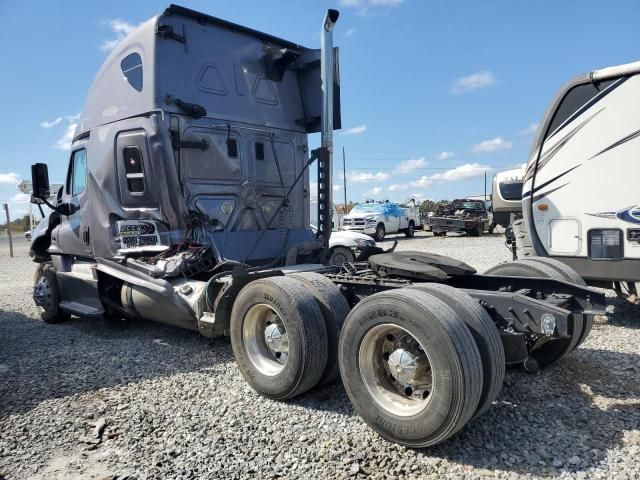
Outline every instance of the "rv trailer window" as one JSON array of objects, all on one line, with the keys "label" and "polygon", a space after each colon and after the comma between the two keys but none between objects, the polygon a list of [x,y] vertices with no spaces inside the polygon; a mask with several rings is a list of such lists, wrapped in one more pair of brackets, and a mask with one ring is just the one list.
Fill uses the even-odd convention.
[{"label": "rv trailer window", "polygon": [[124,58],[121,62],[121,69],[127,81],[133,88],[139,92],[141,92],[143,88],[143,69],[141,57],[138,53],[132,53]]},{"label": "rv trailer window", "polygon": [[140,194],[144,193],[145,189],[144,173],[142,163],[142,156],[140,150],[137,146],[128,146],[123,149],[123,158],[128,190],[133,194]]},{"label": "rv trailer window", "polygon": [[71,164],[71,189],[67,188],[73,196],[78,195],[84,192],[86,184],[86,149],[82,149],[74,152],[73,153]]},{"label": "rv trailer window", "polygon": [[505,200],[522,200],[522,194],[523,184],[521,180],[517,182],[506,182],[500,183],[499,188],[501,196]]},{"label": "rv trailer window", "polygon": [[572,115],[617,79],[610,79],[596,84],[590,83],[575,86],[565,94],[554,115],[549,128],[547,131],[549,136],[551,134]]}]

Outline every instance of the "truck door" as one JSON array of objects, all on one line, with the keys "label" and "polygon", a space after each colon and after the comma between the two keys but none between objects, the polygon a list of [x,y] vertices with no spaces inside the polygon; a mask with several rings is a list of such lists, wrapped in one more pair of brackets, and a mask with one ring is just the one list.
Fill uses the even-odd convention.
[{"label": "truck door", "polygon": [[63,254],[82,256],[90,256],[92,252],[89,224],[90,218],[88,197],[86,193],[87,189],[87,150],[83,147],[72,151],[70,159],[67,177],[62,196],[62,204],[67,206],[69,214],[62,216],[60,225],[58,229],[58,241]]}]

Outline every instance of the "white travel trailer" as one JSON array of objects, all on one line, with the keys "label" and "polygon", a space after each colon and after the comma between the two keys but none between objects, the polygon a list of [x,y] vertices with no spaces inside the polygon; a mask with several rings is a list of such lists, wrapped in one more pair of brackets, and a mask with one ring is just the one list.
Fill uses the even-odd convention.
[{"label": "white travel trailer", "polygon": [[493,214],[493,225],[499,225],[505,228],[511,225],[516,218],[522,213],[522,190],[525,168],[519,168],[499,172],[494,176],[493,181],[491,197],[492,210]]},{"label": "white travel trailer", "polygon": [[640,175],[640,61],[593,71],[573,79],[562,88],[548,108],[538,129],[526,171],[522,197],[523,221],[514,224],[519,256],[536,255],[556,258],[575,269],[589,283],[615,287],[620,292],[620,282],[629,282],[629,294],[635,296],[635,282],[640,280],[640,193],[636,181]]}]

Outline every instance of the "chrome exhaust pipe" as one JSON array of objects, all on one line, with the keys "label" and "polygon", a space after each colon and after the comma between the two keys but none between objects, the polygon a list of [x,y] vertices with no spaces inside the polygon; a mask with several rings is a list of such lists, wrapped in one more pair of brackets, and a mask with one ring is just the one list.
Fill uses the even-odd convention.
[{"label": "chrome exhaust pipe", "polygon": [[333,152],[333,110],[334,62],[333,35],[333,29],[339,17],[339,12],[333,9],[329,9],[326,14],[323,22],[321,34],[321,75],[323,98],[321,136],[321,145],[329,150],[331,155]]},{"label": "chrome exhaust pipe", "polygon": [[333,135],[334,105],[334,77],[335,67],[334,63],[333,30],[339,16],[339,11],[329,8],[324,18],[321,31],[321,72],[322,94],[321,129],[321,146],[318,158],[318,229],[317,236],[323,243],[324,256],[328,256],[329,241],[332,228],[333,207],[332,196]]}]

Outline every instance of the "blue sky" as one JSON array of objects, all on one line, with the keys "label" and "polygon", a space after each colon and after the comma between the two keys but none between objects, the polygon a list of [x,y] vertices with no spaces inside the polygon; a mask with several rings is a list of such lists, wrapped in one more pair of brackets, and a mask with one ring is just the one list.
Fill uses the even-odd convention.
[{"label": "blue sky", "polygon": [[[332,7],[342,11],[334,39],[341,50],[343,132],[336,132],[336,170],[341,172],[341,148],[347,151],[348,200],[363,201],[366,197],[400,199],[416,194],[423,198],[441,199],[483,193],[483,171],[492,172],[526,162],[534,128],[557,89],[570,77],[593,69],[640,59],[638,24],[640,3],[636,1],[618,1],[606,5],[593,1],[534,1],[389,0],[281,1],[236,0],[232,1],[184,1],[183,5],[312,47],[319,46],[319,28],[325,8]],[[48,162],[52,182],[61,182],[67,167],[69,137],[91,82],[112,45],[133,26],[162,11],[167,2],[111,0],[107,2],[0,0],[0,57],[2,64],[0,79],[4,115],[0,116],[0,202],[11,201],[15,217],[28,208],[15,189],[15,181],[29,176],[31,162]],[[342,199],[341,178],[336,178],[337,201]]]}]

